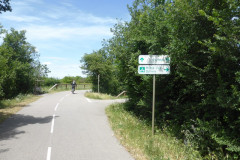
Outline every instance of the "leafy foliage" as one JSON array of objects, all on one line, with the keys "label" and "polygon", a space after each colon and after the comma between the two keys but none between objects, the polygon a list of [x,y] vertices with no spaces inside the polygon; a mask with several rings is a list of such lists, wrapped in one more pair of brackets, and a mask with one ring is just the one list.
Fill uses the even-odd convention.
[{"label": "leafy foliage", "polygon": [[[127,90],[129,101],[129,105],[128,109],[132,111],[137,115],[147,120],[151,121],[152,87],[152,76],[144,75],[137,74],[138,58],[139,54],[148,55],[169,55],[171,58],[171,75],[158,75],[156,81],[156,108],[157,122],[159,126],[165,126],[172,129],[178,138],[182,138],[186,145],[190,145],[198,149],[202,154],[205,159],[240,159],[240,137],[239,133],[240,119],[240,71],[240,27],[240,2],[233,0],[210,1],[202,0],[176,0],[172,1],[154,0],[135,0],[133,4],[129,9],[131,20],[130,22],[116,24],[112,31],[114,36],[104,44],[103,49],[85,56],[83,60],[85,63],[85,69],[89,71],[95,79],[94,83],[96,84],[96,75],[100,72],[109,73],[108,81],[113,77]],[[114,72],[110,72],[106,69],[110,65]],[[110,93],[108,89],[105,89],[106,93]],[[92,59],[91,64],[88,58]]]},{"label": "leafy foliage", "polygon": [[73,80],[75,80],[77,84],[86,83],[90,83],[89,79],[88,77],[84,78],[79,76],[74,77],[72,76],[65,76],[65,77],[61,79],[50,77],[44,77],[43,80],[43,86],[53,86],[53,85],[61,83],[66,84],[71,84]]},{"label": "leafy foliage", "polygon": [[0,15],[2,12],[11,11],[12,11],[9,1],[11,0],[1,0],[0,3]]},{"label": "leafy foliage", "polygon": [[85,55],[81,61],[85,64],[81,67],[88,72],[86,72],[90,77],[93,85],[92,90],[95,92],[99,91],[98,90],[98,77],[100,77],[99,83],[99,89],[101,93],[106,93],[110,94],[115,95],[119,94],[122,90],[121,83],[118,81],[116,73],[117,72],[115,63],[113,57],[109,54],[108,54],[106,50],[102,49],[100,50],[91,54],[85,54]]},{"label": "leafy foliage", "polygon": [[17,31],[12,28],[9,32],[5,30],[2,30],[2,34],[4,34],[3,42],[0,46],[0,99],[13,97],[21,93],[25,93],[33,91],[34,86],[36,81],[47,75],[49,69],[45,65],[41,65],[38,59],[39,56],[35,49],[31,44],[26,41],[25,31]]},{"label": "leafy foliage", "polygon": [[89,82],[88,78],[84,78],[79,76],[73,77],[69,76],[65,76],[64,78],[59,81],[62,83],[71,84],[73,80],[75,80],[77,84],[84,83],[89,83]]},{"label": "leafy foliage", "polygon": [[48,77],[44,77],[43,82],[44,82],[43,85],[46,86],[52,86],[56,84],[60,83],[60,80],[56,78]]}]

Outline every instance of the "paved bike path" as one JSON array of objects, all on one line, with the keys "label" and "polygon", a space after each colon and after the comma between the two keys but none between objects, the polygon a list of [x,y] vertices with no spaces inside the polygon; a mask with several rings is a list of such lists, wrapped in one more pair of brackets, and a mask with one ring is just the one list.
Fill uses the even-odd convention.
[{"label": "paved bike path", "polygon": [[114,102],[110,100],[105,101],[95,100],[91,100],[84,97],[84,91],[76,91],[76,95],[69,92],[63,92],[45,95],[37,101],[25,107],[15,115],[8,119],[0,125],[0,159],[3,160],[133,160],[129,153],[122,147],[114,136],[113,132],[110,127],[105,112],[105,107]]}]

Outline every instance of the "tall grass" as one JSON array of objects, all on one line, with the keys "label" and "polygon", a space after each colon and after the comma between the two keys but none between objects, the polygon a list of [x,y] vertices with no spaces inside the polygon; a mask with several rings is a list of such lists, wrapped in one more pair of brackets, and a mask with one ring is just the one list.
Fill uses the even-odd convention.
[{"label": "tall grass", "polygon": [[116,97],[106,94],[98,93],[90,92],[86,92],[85,94],[85,98],[86,97],[93,99],[107,100],[110,99],[116,99]]},{"label": "tall grass", "polygon": [[165,130],[163,131],[157,130],[154,136],[152,136],[152,130],[151,125],[145,122],[140,120],[132,114],[124,109],[124,104],[114,104],[106,109],[106,114],[108,115],[110,123],[114,131],[116,136],[120,141],[127,149],[133,156],[137,160],[201,160],[200,154],[189,146],[185,146],[181,141],[173,137]]}]

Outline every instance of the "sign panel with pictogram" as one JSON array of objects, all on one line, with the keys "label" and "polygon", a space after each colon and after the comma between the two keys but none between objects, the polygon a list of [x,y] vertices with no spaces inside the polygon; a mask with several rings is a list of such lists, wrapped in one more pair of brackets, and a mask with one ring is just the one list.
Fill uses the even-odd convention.
[{"label": "sign panel with pictogram", "polygon": [[139,64],[153,64],[151,65],[158,64],[170,64],[170,57],[167,55],[139,55],[139,56],[138,60]]},{"label": "sign panel with pictogram", "polygon": [[138,73],[141,74],[148,74],[153,75],[153,95],[152,112],[152,135],[154,135],[154,130],[155,112],[155,76],[159,74],[170,74],[170,57],[167,55],[139,55],[138,60],[138,61],[140,65],[138,67]]},{"label": "sign panel with pictogram", "polygon": [[170,74],[170,65],[139,65],[138,68],[138,73],[141,74]]}]

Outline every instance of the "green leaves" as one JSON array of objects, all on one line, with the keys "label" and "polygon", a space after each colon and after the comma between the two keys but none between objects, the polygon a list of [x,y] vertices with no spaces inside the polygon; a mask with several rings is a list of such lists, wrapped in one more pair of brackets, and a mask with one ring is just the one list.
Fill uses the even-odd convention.
[{"label": "green leaves", "polygon": [[0,3],[0,15],[2,12],[11,11],[12,10],[9,2],[11,0],[1,0]]},{"label": "green leaves", "polygon": [[123,90],[121,84],[119,80],[117,71],[115,62],[114,55],[110,55],[107,51],[108,50],[101,49],[100,51],[94,52],[90,54],[85,54],[85,55],[81,61],[83,64],[82,69],[87,70],[88,75],[90,76],[93,84],[93,91],[97,92],[98,90],[98,74],[100,77],[100,92],[102,93],[106,93],[110,94],[117,95]]},{"label": "green leaves", "polygon": [[5,31],[1,33],[4,34],[3,42],[0,46],[0,64],[1,62],[0,69],[0,99],[7,98],[11,98],[19,94],[19,93],[23,93],[32,92],[36,80],[41,78],[45,76],[49,72],[46,66],[40,64],[38,60],[39,56],[32,45],[26,41],[25,31],[18,31],[12,28],[10,31]]},{"label": "green leaves", "polygon": [[[205,159],[223,159],[227,157],[230,159],[238,159],[240,153],[238,149],[239,144],[235,143],[240,140],[239,132],[240,100],[240,44],[239,46],[240,38],[240,16],[240,6],[239,1],[232,0],[212,1],[198,0],[194,1],[184,0],[167,1],[157,0],[136,0],[129,10],[131,17],[130,22],[116,24],[113,30],[114,37],[107,42],[104,46],[105,54],[93,53],[94,56],[98,57],[98,63],[89,64],[86,68],[93,73],[104,72],[103,64],[107,66],[112,66],[114,72],[109,72],[108,76],[115,77],[127,90],[129,101],[129,109],[144,119],[151,119],[152,80],[151,76],[137,74],[137,68],[138,64],[137,59],[140,54],[149,55],[169,55],[171,58],[171,74],[166,76],[157,76],[156,83],[156,98],[157,122],[162,126],[168,124],[173,124],[177,126],[176,136],[183,137],[187,135],[178,133],[184,130],[188,132],[188,136],[193,137],[190,143],[194,144],[201,152]],[[102,62],[102,58],[107,60]],[[194,130],[190,127],[194,126]]]}]

